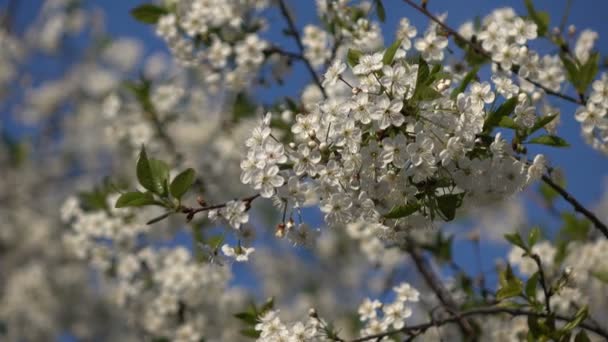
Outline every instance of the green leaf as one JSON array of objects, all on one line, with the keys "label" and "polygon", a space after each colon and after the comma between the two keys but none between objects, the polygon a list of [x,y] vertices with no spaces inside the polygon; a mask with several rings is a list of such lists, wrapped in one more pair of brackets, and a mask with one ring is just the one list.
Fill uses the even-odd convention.
[{"label": "green leaf", "polygon": [[511,282],[506,286],[499,289],[496,294],[496,299],[499,300],[503,300],[509,298],[515,297],[520,295],[522,291],[522,286],[521,282],[515,281]]},{"label": "green leaf", "polygon": [[156,24],[161,17],[169,13],[165,8],[156,5],[150,4],[143,4],[131,10],[131,15],[137,20],[143,23],[150,24]]},{"label": "green leaf", "polygon": [[546,127],[546,125],[552,122],[558,115],[556,114],[551,114],[538,118],[537,120],[533,127],[529,128],[526,135],[530,135],[542,128]]},{"label": "green leaf", "polygon": [[497,299],[500,300],[513,297],[520,295],[522,291],[523,285],[522,281],[515,276],[511,267],[508,263],[507,268],[499,274],[499,278],[500,288],[496,294]]},{"label": "green leaf", "polygon": [[587,334],[585,330],[580,330],[578,334],[576,336],[574,340],[574,342],[591,342],[591,341]]},{"label": "green leaf", "polygon": [[376,12],[380,21],[385,23],[386,15],[385,9],[383,5],[382,0],[377,0],[375,1],[376,5]]},{"label": "green leaf", "polygon": [[260,309],[260,310],[259,314],[262,315],[271,310],[274,308],[274,297],[270,297],[262,306]]},{"label": "green leaf", "polygon": [[603,270],[605,271],[590,271],[590,273],[593,277],[606,284],[608,284],[608,270]]},{"label": "green leaf", "polygon": [[499,127],[508,128],[512,129],[517,130],[519,127],[512,118],[511,118],[507,116],[501,118],[498,124]]},{"label": "green leaf", "polygon": [[527,281],[525,287],[525,292],[527,296],[531,299],[535,300],[536,298],[536,290],[539,278],[539,273],[537,270]]},{"label": "green leaf", "polygon": [[383,59],[383,61],[384,65],[388,65],[392,64],[395,55],[398,49],[401,45],[401,40],[397,40],[389,47],[388,47],[384,54]]},{"label": "green leaf", "polygon": [[590,55],[590,56],[586,63],[581,67],[580,72],[581,72],[580,77],[580,88],[578,89],[580,93],[585,93],[587,89],[591,84],[595,78],[598,72],[599,68],[599,60],[600,58],[599,53],[595,52]]},{"label": "green leaf", "polygon": [[458,87],[453,90],[451,94],[451,98],[453,99],[457,98],[458,94],[463,93],[467,87],[477,76],[477,74],[480,68],[480,65],[477,65],[465,75],[462,81]]},{"label": "green leaf", "polygon": [[169,177],[170,172],[168,164],[161,160],[155,159],[149,159],[149,163],[153,178],[154,178],[155,186],[160,190],[157,194],[163,195],[167,194],[167,189]]},{"label": "green leaf", "polygon": [[507,117],[513,112],[517,104],[517,96],[507,100],[500,105],[495,111],[490,113],[486,119],[484,126],[484,130],[487,131],[491,130],[494,127],[500,124],[502,118]]},{"label": "green leaf", "polygon": [[349,66],[353,67],[357,65],[362,55],[363,55],[361,51],[353,49],[349,49],[347,53],[347,61],[349,65]]},{"label": "green leaf", "polygon": [[427,92],[428,88],[427,81],[430,74],[430,70],[428,65],[426,61],[420,56],[418,60],[418,70],[417,74],[416,87],[414,91],[413,98],[418,100],[424,97]]},{"label": "green leaf", "polygon": [[398,219],[404,217],[406,217],[412,214],[420,209],[420,204],[416,202],[417,203],[409,203],[405,205],[401,206],[398,206],[394,208],[388,213],[384,215],[385,218],[390,219]]},{"label": "green leaf", "polygon": [[176,176],[173,180],[170,185],[170,192],[173,197],[180,199],[188,190],[196,180],[196,173],[194,169],[190,168],[182,172]]},{"label": "green leaf", "polygon": [[140,184],[145,188],[150,191],[156,192],[157,188],[155,186],[154,181],[148,159],[147,154],[144,147],[142,146],[136,168],[137,178]]},{"label": "green leaf", "polygon": [[234,317],[250,325],[255,325],[257,322],[257,318],[255,314],[251,312],[239,312],[241,313],[234,314]]},{"label": "green leaf", "polygon": [[562,327],[561,331],[565,332],[569,332],[575,328],[583,321],[587,318],[588,314],[588,310],[586,306],[584,306],[578,310],[573,320]]},{"label": "green leaf", "polygon": [[115,208],[134,207],[157,204],[157,203],[152,194],[148,192],[145,193],[137,191],[135,192],[128,192],[121,195],[117,200],[115,204]]},{"label": "green leaf", "polygon": [[539,144],[557,147],[567,147],[571,146],[562,138],[554,135],[542,135],[531,139],[527,141],[527,144]]},{"label": "green leaf", "polygon": [[244,329],[240,330],[241,335],[252,338],[256,338],[256,339],[260,337],[260,332],[256,330],[253,328],[246,328],[248,329]]},{"label": "green leaf", "polygon": [[535,245],[538,240],[541,236],[541,231],[539,227],[534,227],[530,232],[528,236],[528,245],[530,248]]},{"label": "green leaf", "polygon": [[563,225],[560,230],[560,238],[568,241],[577,240],[583,241],[587,239],[589,232],[591,228],[591,222],[584,218],[578,218],[573,213],[565,212],[561,214],[563,221]]},{"label": "green leaf", "polygon": [[533,5],[532,0],[525,0],[525,5],[528,11],[530,18],[536,23],[537,27],[537,32],[538,36],[545,36],[548,31],[550,20],[549,14],[545,12],[537,12]]},{"label": "green leaf", "polygon": [[599,62],[600,58],[599,53],[596,52],[590,55],[585,64],[581,64],[577,61],[573,60],[571,56],[561,53],[560,57],[565,68],[566,68],[568,79],[573,85],[579,94],[584,94],[595,78],[599,69]]},{"label": "green leaf", "polygon": [[167,164],[159,160],[153,159],[148,159],[144,146],[142,146],[136,168],[137,177],[140,184],[146,189],[154,193],[161,195],[166,194],[166,185],[169,175],[169,169]]},{"label": "green leaf", "polygon": [[528,251],[528,249],[524,243],[519,233],[513,233],[511,234],[506,234],[505,233],[504,238],[512,244],[521,248],[526,251]]},{"label": "green leaf", "polygon": [[451,221],[455,218],[456,210],[462,203],[463,194],[449,194],[437,197],[437,204],[438,208],[442,214],[444,219],[447,221]]}]

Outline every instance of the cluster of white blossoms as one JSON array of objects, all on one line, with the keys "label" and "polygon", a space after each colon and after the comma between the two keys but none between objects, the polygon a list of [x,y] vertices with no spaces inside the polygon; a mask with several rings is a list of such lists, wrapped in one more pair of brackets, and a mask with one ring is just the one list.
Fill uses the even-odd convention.
[{"label": "cluster of white blossoms", "polygon": [[[317,9],[322,22],[326,25],[328,39],[335,44],[338,42],[338,51],[347,47],[353,47],[365,51],[376,49],[382,44],[382,34],[381,29],[378,23],[370,20],[368,16],[374,9],[370,2],[365,1],[359,2],[317,0]],[[331,54],[327,54],[325,58],[329,58]]]},{"label": "cluster of white blossoms", "polygon": [[608,74],[602,73],[601,79],[594,81],[592,85],[592,90],[586,105],[578,108],[575,115],[576,120],[580,122],[583,136],[587,143],[596,149],[604,153],[608,154]]},{"label": "cluster of white blossoms", "polygon": [[160,17],[156,25],[156,31],[167,43],[175,58],[185,66],[196,67],[204,77],[204,81],[210,86],[215,87],[226,86],[233,89],[241,89],[246,86],[251,79],[257,75],[260,65],[266,60],[265,51],[269,46],[267,42],[260,38],[257,32],[265,26],[264,20],[254,14],[267,6],[267,0],[232,0],[228,1],[222,0],[207,1],[203,0],[193,0],[189,1],[172,1],[167,7],[168,13]]},{"label": "cluster of white blossoms", "polygon": [[[239,289],[230,287],[229,282],[232,276],[230,269],[217,263],[202,262],[192,255],[192,251],[184,247],[161,248],[142,244],[143,239],[151,237],[150,226],[139,224],[133,209],[114,209],[115,196],[109,196],[108,201],[108,210],[83,211],[77,198],[69,198],[63,205],[61,218],[70,223],[71,232],[64,235],[65,246],[79,258],[87,260],[104,275],[104,282],[111,292],[114,302],[126,312],[130,324],[140,328],[149,336],[168,338],[173,341],[198,341],[204,336],[220,336],[229,340],[235,338],[235,332],[222,331],[223,318],[245,306],[245,296]],[[254,249],[237,246],[238,250],[225,245],[221,249],[226,256],[241,261]],[[211,253],[200,257],[207,259]],[[214,312],[214,316],[207,313]]]},{"label": "cluster of white blossoms", "polygon": [[[391,328],[400,329],[405,326],[405,322],[412,314],[411,304],[419,301],[420,293],[408,283],[402,283],[392,289],[396,294],[392,303],[386,304],[366,298],[359,307],[358,312],[360,321],[365,323],[360,332],[360,336],[367,336],[385,332]],[[316,310],[310,309],[307,321],[288,324],[284,323],[279,316],[279,310],[271,310],[263,314],[254,328],[260,333],[258,341],[262,342],[295,341],[311,342],[316,341],[336,341],[335,336],[331,336],[334,332],[328,323],[317,314]]]},{"label": "cluster of white blossoms", "polygon": [[[412,310],[409,303],[414,303],[419,301],[420,293],[408,283],[402,283],[393,289],[396,294],[394,301],[388,305],[376,300],[365,299],[358,309],[359,318],[365,324],[361,331],[361,336],[373,335],[384,332],[391,329],[400,329],[404,327],[406,319],[412,315]],[[380,317],[378,314],[379,310],[383,313]]]},{"label": "cluster of white blossoms", "polygon": [[[556,260],[558,249],[548,241],[543,241],[533,246],[531,252],[539,257],[545,274],[549,281],[555,282],[561,277],[565,277],[566,281],[562,287],[558,288],[551,298],[551,305],[554,310],[566,314],[581,305],[589,305],[591,311],[600,312],[606,304],[607,300],[594,299],[593,303],[588,298],[596,298],[595,293],[601,293],[607,289],[607,284],[601,280],[601,275],[608,271],[604,261],[607,256],[607,248],[608,243],[604,240],[597,240],[588,242],[578,241],[569,244],[565,258],[561,261]],[[530,276],[539,270],[537,264],[531,257],[524,255],[524,251],[518,247],[513,247],[508,255],[508,260],[511,265],[516,266],[523,275]],[[545,298],[540,288],[538,292],[538,298]]]},{"label": "cluster of white blossoms", "polygon": [[113,204],[118,196],[112,196],[107,199],[107,206],[111,211],[98,210],[88,211],[83,210],[80,201],[75,197],[68,197],[61,208],[61,217],[64,222],[69,223],[72,229],[70,233],[63,234],[64,243],[73,255],[81,259],[91,260],[92,264],[101,271],[108,271],[113,265],[113,259],[118,251],[113,245],[106,243],[99,243],[103,241],[110,242],[123,248],[134,248],[137,243],[137,239],[139,235],[148,231],[149,227],[140,221],[130,219],[136,213],[131,209],[116,209]]},{"label": "cluster of white blossoms", "polygon": [[[540,177],[544,171],[544,158],[538,154],[531,166],[516,158],[510,144],[499,133],[492,137],[486,126],[490,112],[489,106],[495,106],[499,100],[488,83],[473,83],[468,90],[452,97],[451,75],[438,65],[429,65],[421,58],[414,62],[406,58],[406,45],[400,45],[400,49],[392,51],[394,58],[387,56],[389,50],[368,54],[361,54],[347,76],[345,63],[335,61],[325,75],[324,86],[330,87],[341,81],[353,89],[350,96],[335,96],[317,103],[310,111],[297,114],[289,132],[273,131],[271,114],[266,115],[247,142],[248,152],[241,165],[242,170],[241,181],[252,186],[263,197],[277,197],[295,208],[317,202],[329,226],[340,226],[357,222],[365,222],[365,227],[386,238],[397,240],[412,227],[426,227],[437,219],[452,220],[457,207],[471,203],[486,203],[506,198]],[[514,125],[525,130],[535,124],[537,116],[527,94],[522,92],[517,98]],[[416,45],[429,44],[439,48],[431,36],[436,33],[428,32]],[[428,50],[430,59],[438,53]]]},{"label": "cluster of white blossoms", "polygon": [[[480,28],[476,29],[472,21],[465,24],[458,30],[465,39],[471,39],[475,37],[480,43],[482,49],[490,54],[495,65],[496,73],[500,83],[508,82],[505,86],[512,87],[508,81],[504,80],[505,76],[510,78],[510,72],[517,65],[516,71],[519,77],[520,86],[526,88],[526,93],[535,88],[527,80],[534,81],[553,91],[559,91],[566,77],[563,65],[558,54],[541,56],[535,51],[528,47],[529,42],[537,38],[537,25],[532,21],[518,16],[512,8],[501,8],[484,17]],[[537,94],[536,99],[542,94]]]}]

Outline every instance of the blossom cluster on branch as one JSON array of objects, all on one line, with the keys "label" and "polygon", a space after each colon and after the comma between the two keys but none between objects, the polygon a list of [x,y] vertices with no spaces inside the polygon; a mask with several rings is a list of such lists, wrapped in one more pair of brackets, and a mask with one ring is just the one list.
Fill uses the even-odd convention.
[{"label": "blossom cluster on branch", "polygon": [[[64,335],[87,340],[214,341],[388,341],[392,340],[599,341],[607,339],[607,195],[593,209],[575,196],[584,190],[568,187],[559,165],[551,157],[570,145],[560,123],[570,116],[579,121],[584,140],[594,149],[607,152],[608,79],[595,46],[599,36],[594,30],[567,27],[570,1],[559,27],[530,0],[524,0],[526,14],[505,6],[454,28],[433,1],[316,0],[316,19],[302,23],[299,2],[283,0],[162,0],[140,4],[130,14],[166,45],[166,51],[144,57],[141,44],[133,39],[108,37],[101,13],[73,0],[47,0],[28,29],[21,29],[14,19],[19,3],[11,0],[0,12],[0,105],[8,120],[1,119],[0,166],[3,171],[0,194],[0,340],[19,341],[49,340]],[[57,78],[37,74],[29,64],[45,58],[66,62]],[[84,37],[92,43],[69,59],[70,43]],[[525,214],[538,206],[552,217],[528,220]],[[510,244],[505,255],[492,261],[500,246],[496,234]],[[388,40],[383,30],[393,21],[394,40]],[[408,8],[407,17],[394,18],[394,8]],[[577,105],[576,113],[562,106],[564,101]],[[416,24],[420,18],[429,20],[426,28]]]}]

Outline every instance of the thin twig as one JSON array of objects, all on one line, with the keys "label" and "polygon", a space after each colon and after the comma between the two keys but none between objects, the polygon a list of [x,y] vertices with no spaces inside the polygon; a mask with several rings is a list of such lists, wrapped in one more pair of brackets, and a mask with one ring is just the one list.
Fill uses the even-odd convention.
[{"label": "thin twig", "polygon": [[[449,311],[453,314],[458,315],[458,306],[448,291],[443,285],[437,274],[432,270],[422,254],[421,250],[415,244],[414,240],[409,240],[406,248],[414,263],[427,284],[436,295],[439,300],[446,308]],[[461,329],[464,335],[469,336],[475,335],[475,331],[469,322],[464,319],[458,319],[457,322]]]},{"label": "thin twig", "polygon": [[[179,211],[182,213],[187,214],[188,221],[192,220],[195,215],[201,212],[223,208],[227,206],[228,202],[227,202],[215,205],[206,206],[199,208],[186,207],[182,206]],[[260,197],[260,194],[257,194],[237,200],[245,203],[248,209],[251,204],[256,198]]]},{"label": "thin twig", "polygon": [[543,175],[541,180],[548,185],[559,194],[560,194],[562,198],[572,205],[576,211],[582,214],[594,224],[597,229],[601,231],[606,238],[608,238],[608,227],[593,213],[584,207],[580,202],[564,189],[556,183],[547,175]]},{"label": "thin twig", "polygon": [[538,268],[539,276],[539,281],[543,290],[545,305],[546,310],[548,314],[552,313],[550,301],[551,295],[552,297],[552,292],[548,286],[547,281],[542,264],[540,257],[536,254],[532,254],[531,257],[535,262]]},{"label": "thin twig", "polygon": [[[409,326],[396,330],[390,330],[382,333],[366,336],[351,340],[348,342],[363,342],[394,335],[400,333],[404,333],[410,335],[414,334],[418,335],[433,327],[438,327],[450,323],[456,323],[465,318],[475,316],[506,314],[513,316],[522,316],[546,318],[550,317],[563,322],[571,322],[576,318],[562,315],[550,315],[543,313],[532,312],[527,310],[501,307],[485,307],[470,310],[459,313],[443,319],[436,319],[426,323]],[[579,325],[580,327],[608,339],[608,331],[600,326],[593,325],[582,321]]]},{"label": "thin twig", "polygon": [[[297,44],[302,56],[304,56],[304,48],[300,34],[291,15],[290,15],[284,0],[279,0],[278,3],[282,16],[286,19],[290,32]],[[314,69],[306,57],[301,59],[303,61],[314,81],[321,91],[325,99],[327,96],[325,89],[324,89],[320,80]]]}]

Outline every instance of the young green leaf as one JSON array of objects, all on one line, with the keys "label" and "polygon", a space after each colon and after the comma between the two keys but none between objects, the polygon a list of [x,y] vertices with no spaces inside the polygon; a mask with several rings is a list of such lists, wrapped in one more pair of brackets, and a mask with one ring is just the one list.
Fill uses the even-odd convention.
[{"label": "young green leaf", "polygon": [[362,52],[358,50],[353,49],[349,49],[347,53],[347,61],[349,65],[349,66],[353,67],[357,65],[362,55]]},{"label": "young green leaf", "polygon": [[144,193],[142,192],[137,191],[133,192],[128,192],[121,195],[117,200],[115,204],[115,208],[134,207],[157,204],[152,194],[148,192]]},{"label": "young green leaf", "polygon": [[539,227],[534,227],[530,232],[528,238],[528,245],[531,249],[532,246],[534,246],[541,236],[541,231]]},{"label": "young green leaf", "polygon": [[131,15],[137,20],[143,23],[150,24],[156,24],[160,18],[164,15],[168,14],[167,9],[156,5],[150,4],[143,4],[131,10]]},{"label": "young green leaf", "polygon": [[248,328],[240,330],[241,335],[252,338],[256,338],[256,339],[260,337],[260,331],[258,331],[253,328]]},{"label": "young green leaf", "polygon": [[250,312],[239,312],[241,313],[234,314],[234,317],[248,324],[249,325],[254,325],[257,323],[257,319],[256,315]]},{"label": "young green leaf", "polygon": [[196,179],[196,173],[194,169],[190,168],[182,172],[176,176],[173,180],[170,185],[170,192],[173,197],[180,199],[188,190],[194,183]]},{"label": "young green leaf", "polygon": [[461,194],[448,194],[438,197],[437,198],[437,204],[438,208],[446,221],[451,221],[455,218],[456,210],[461,204],[463,195]]},{"label": "young green leaf", "polygon": [[384,216],[385,218],[390,219],[397,219],[411,215],[419,209],[420,209],[420,204],[418,203],[409,203],[406,205],[402,206],[398,206],[394,208],[388,213]]},{"label": "young green leaf", "polygon": [[401,45],[401,40],[397,40],[389,47],[388,47],[384,54],[383,59],[383,60],[384,65],[389,65],[393,62],[394,58],[395,55],[398,49]]},{"label": "young green leaf", "polygon": [[532,134],[542,128],[546,127],[546,125],[552,122],[558,115],[556,114],[551,114],[538,118],[536,122],[532,127],[528,129],[527,134],[528,136]]},{"label": "young green leaf", "polygon": [[378,18],[381,22],[385,22],[386,16],[386,14],[385,9],[383,5],[382,0],[377,0],[375,1],[376,7],[376,11]]},{"label": "young green leaf", "polygon": [[557,136],[551,135],[542,135],[531,139],[526,143],[529,144],[539,144],[557,147],[569,147],[570,145],[562,138]]},{"label": "young green leaf", "polygon": [[595,278],[606,284],[608,284],[608,271],[590,271],[591,275]]},{"label": "young green leaf", "polygon": [[505,233],[504,238],[512,244],[521,248],[526,251],[528,251],[527,247],[524,243],[519,233],[513,233],[511,234],[506,234]]},{"label": "young green leaf", "polygon": [[480,68],[480,65],[477,65],[466,74],[462,80],[459,86],[454,89],[451,94],[451,99],[456,99],[458,95],[459,94],[464,92],[467,87],[477,76],[477,74]]},{"label": "young green leaf", "polygon": [[484,126],[484,130],[488,131],[500,124],[502,118],[507,117],[513,112],[517,104],[517,97],[514,97],[508,100],[507,100],[500,105],[495,111],[490,113],[486,119]]},{"label": "young green leaf", "polygon": [[581,93],[585,93],[587,89],[593,82],[599,70],[599,60],[600,58],[599,53],[596,52],[591,54],[591,55],[586,62],[580,69],[581,74],[580,75],[580,89],[577,90]]},{"label": "young green leaf", "polygon": [[515,297],[521,294],[522,290],[522,286],[521,283],[517,282],[511,282],[506,286],[499,289],[496,294],[496,299],[499,300]]},{"label": "young green leaf", "polygon": [[149,164],[152,174],[154,181],[155,186],[157,189],[159,195],[167,195],[167,190],[170,170],[168,165],[164,161],[156,159],[149,159]]},{"label": "young green leaf", "polygon": [[139,183],[146,189],[161,196],[166,194],[166,185],[169,175],[169,168],[167,164],[159,160],[153,159],[148,159],[147,154],[143,146],[136,167],[136,172]]},{"label": "young green leaf", "polygon": [[140,184],[146,189],[153,192],[157,192],[155,185],[146,151],[143,145],[137,162],[136,169],[137,178]]},{"label": "young green leaf", "polygon": [[536,298],[536,290],[539,278],[539,272],[535,272],[527,281],[525,287],[525,292],[528,298],[532,299],[530,300],[535,300]]},{"label": "young green leaf", "polygon": [[569,332],[575,328],[583,321],[587,318],[588,314],[588,309],[585,305],[584,307],[580,308],[575,315],[574,319],[570,322],[569,322],[563,327],[562,327],[561,331],[568,332]]},{"label": "young green leaf", "polygon": [[591,341],[587,334],[585,330],[580,330],[578,334],[575,337],[574,342],[591,342]]},{"label": "young green leaf", "polygon": [[532,0],[525,0],[525,5],[528,11],[530,18],[536,23],[537,27],[537,32],[538,36],[544,36],[547,34],[550,22],[550,18],[548,13],[544,12],[539,12],[534,8]]},{"label": "young green leaf", "polygon": [[498,124],[499,128],[500,127],[512,129],[518,129],[519,127],[511,117],[506,116],[501,118]]}]

